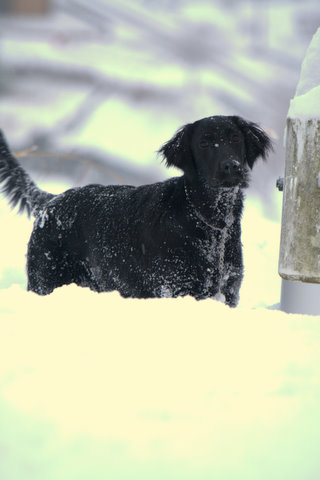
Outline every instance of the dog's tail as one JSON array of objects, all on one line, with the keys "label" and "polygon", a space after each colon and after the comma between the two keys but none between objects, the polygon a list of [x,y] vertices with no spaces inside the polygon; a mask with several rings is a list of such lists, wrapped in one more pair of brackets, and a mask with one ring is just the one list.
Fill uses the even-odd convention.
[{"label": "dog's tail", "polygon": [[55,195],[46,192],[38,188],[11,153],[1,130],[0,131],[0,185],[2,184],[1,190],[8,199],[11,206],[13,207],[18,206],[19,210],[19,213],[27,212],[28,215],[32,214],[35,215],[44,208],[48,201],[54,197]]}]

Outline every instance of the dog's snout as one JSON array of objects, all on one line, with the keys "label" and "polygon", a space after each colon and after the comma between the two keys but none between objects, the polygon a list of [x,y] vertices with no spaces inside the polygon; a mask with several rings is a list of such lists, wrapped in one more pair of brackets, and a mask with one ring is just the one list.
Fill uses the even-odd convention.
[{"label": "dog's snout", "polygon": [[239,162],[235,160],[229,160],[224,164],[224,168],[223,169],[225,174],[230,175],[238,173],[241,171],[241,166]]}]

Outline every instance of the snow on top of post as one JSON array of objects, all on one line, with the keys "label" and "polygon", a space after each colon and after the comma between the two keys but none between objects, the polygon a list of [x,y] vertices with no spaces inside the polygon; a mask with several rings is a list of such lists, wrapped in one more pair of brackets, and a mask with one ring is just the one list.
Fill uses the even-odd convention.
[{"label": "snow on top of post", "polygon": [[312,119],[316,118],[320,119],[320,27],[313,37],[307,50],[306,55],[302,64],[299,82],[297,86],[295,97],[291,100],[288,115],[289,118]]}]

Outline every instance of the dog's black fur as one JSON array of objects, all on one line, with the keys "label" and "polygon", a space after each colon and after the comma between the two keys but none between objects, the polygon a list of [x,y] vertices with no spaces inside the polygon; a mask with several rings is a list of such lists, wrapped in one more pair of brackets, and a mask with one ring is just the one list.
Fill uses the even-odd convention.
[{"label": "dog's black fur", "polygon": [[243,207],[243,190],[248,184],[248,173],[259,156],[265,157],[271,147],[270,139],[257,125],[236,116],[212,116],[184,126],[159,150],[168,165],[180,168],[184,175],[163,182],[138,187],[90,185],[71,189],[59,195],[53,195],[38,189],[10,152],[2,135],[0,139],[0,182],[11,204],[35,216],[34,228],[28,246],[27,263],[28,289],[42,295],[49,294],[57,287],[73,282],[99,292],[117,290],[125,297],[142,298],[191,295],[197,299],[221,298],[230,306],[236,306],[243,274],[240,220]]}]

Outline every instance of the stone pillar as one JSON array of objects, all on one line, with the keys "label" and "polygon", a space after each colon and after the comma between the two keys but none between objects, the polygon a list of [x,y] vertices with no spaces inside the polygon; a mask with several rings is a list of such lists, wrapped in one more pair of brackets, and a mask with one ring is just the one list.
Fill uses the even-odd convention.
[{"label": "stone pillar", "polygon": [[286,159],[283,197],[282,224],[279,265],[279,274],[283,279],[288,280],[315,283],[320,283],[320,119],[294,119],[288,118],[286,133]]}]

